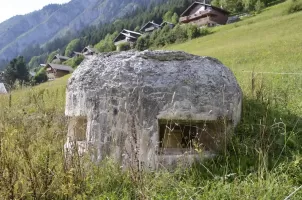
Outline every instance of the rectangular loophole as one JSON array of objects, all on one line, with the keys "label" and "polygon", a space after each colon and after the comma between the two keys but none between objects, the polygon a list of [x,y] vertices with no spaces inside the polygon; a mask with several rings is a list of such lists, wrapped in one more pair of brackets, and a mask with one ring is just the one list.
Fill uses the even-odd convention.
[{"label": "rectangular loophole", "polygon": [[196,149],[211,150],[215,150],[219,145],[221,138],[224,134],[225,126],[221,121],[189,121],[179,120],[174,121],[160,120],[158,121],[159,129],[159,153],[169,155],[179,154],[187,152],[188,153],[197,153]]}]

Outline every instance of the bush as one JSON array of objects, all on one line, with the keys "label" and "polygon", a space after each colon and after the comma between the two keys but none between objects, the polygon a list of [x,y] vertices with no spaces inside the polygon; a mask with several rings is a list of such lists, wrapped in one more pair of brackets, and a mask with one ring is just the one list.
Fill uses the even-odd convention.
[{"label": "bush", "polygon": [[75,69],[78,65],[80,65],[82,61],[83,61],[85,57],[82,55],[78,55],[80,56],[76,56],[64,62],[63,64],[66,65],[70,66]]},{"label": "bush", "polygon": [[[188,25],[177,25],[172,29],[166,25],[163,29],[159,30],[153,32],[150,37],[148,35],[148,46],[156,47],[160,47],[171,44],[176,43],[184,42],[188,40],[189,39],[193,39],[202,36],[208,35],[210,32],[208,28],[200,28],[195,25],[190,24]],[[143,41],[138,41],[138,42],[140,46],[142,45]],[[142,48],[143,51],[147,48]],[[138,47],[137,48],[139,51]]]},{"label": "bush", "polygon": [[265,4],[260,0],[258,0],[255,5],[255,11],[258,13],[260,13],[262,9],[266,8],[265,7]]},{"label": "bush", "polygon": [[139,51],[141,51],[145,50],[149,48],[149,40],[150,36],[146,35],[148,36],[143,36],[139,37],[136,43],[136,49]]},{"label": "bush", "polygon": [[287,9],[287,14],[296,13],[294,12],[302,11],[302,0],[291,0],[289,7]]},{"label": "bush", "polygon": [[44,67],[42,68],[41,68],[33,78],[33,80],[34,84],[38,84],[48,81],[48,79],[46,71]]},{"label": "bush", "polygon": [[125,42],[126,43],[122,43],[118,45],[117,50],[120,51],[127,51],[131,49],[131,48],[130,44]]},{"label": "bush", "polygon": [[187,27],[183,25],[183,26],[178,25],[176,26],[175,26],[172,32],[172,34],[173,34],[175,38],[175,42],[183,42],[187,40],[188,38],[186,28]]},{"label": "bush", "polygon": [[113,40],[117,37],[118,33],[116,32],[112,33],[114,34],[107,34],[105,38],[105,39],[102,40],[94,46],[99,52],[109,52],[114,51],[116,50],[116,46],[114,45]]},{"label": "bush", "polygon": [[200,28],[199,33],[200,31],[200,36],[205,36],[209,34],[210,34],[210,32],[208,28],[204,27],[205,28]]},{"label": "bush", "polygon": [[199,28],[195,25],[188,25],[186,29],[187,31],[187,36],[189,39],[193,39],[199,37],[200,35]]}]

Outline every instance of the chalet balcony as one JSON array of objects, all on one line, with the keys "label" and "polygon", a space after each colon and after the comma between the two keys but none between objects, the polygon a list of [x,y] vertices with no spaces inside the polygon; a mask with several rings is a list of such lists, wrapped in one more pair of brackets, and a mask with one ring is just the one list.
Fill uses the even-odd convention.
[{"label": "chalet balcony", "polygon": [[207,18],[207,16],[216,16],[216,11],[212,10],[204,10],[206,11],[202,11],[198,13],[196,13],[192,15],[181,17],[180,18],[180,22],[185,23],[189,23],[191,21],[196,20],[200,18]]}]

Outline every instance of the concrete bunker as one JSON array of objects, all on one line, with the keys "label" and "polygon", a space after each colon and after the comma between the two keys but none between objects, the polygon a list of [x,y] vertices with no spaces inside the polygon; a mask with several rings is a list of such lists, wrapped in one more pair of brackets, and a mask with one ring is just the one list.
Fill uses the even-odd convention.
[{"label": "concrete bunker", "polygon": [[166,167],[173,166],[185,159],[188,164],[200,157],[200,150],[206,157],[219,149],[232,129],[238,124],[241,114],[242,92],[232,72],[216,59],[208,57],[200,57],[177,51],[146,51],[142,52],[131,52],[111,53],[93,56],[83,62],[73,74],[68,83],[65,114],[70,117],[68,132],[68,139],[65,145],[66,149],[72,148],[72,144],[77,143],[81,152],[89,152],[94,160],[99,161],[110,156],[123,166],[136,163],[139,167],[155,169],[162,166]]}]

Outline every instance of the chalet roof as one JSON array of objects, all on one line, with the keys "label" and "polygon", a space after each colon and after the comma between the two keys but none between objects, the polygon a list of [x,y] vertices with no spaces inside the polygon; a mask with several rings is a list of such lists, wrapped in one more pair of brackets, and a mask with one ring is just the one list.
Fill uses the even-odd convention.
[{"label": "chalet roof", "polygon": [[71,59],[69,57],[65,56],[64,56],[57,54],[56,56],[55,54],[54,60],[56,58],[62,60],[66,60]]},{"label": "chalet roof", "polygon": [[158,28],[160,28],[160,25],[156,23],[152,22],[154,21],[150,21],[143,26],[142,27],[140,30],[141,31],[146,27],[149,25],[152,25]]},{"label": "chalet roof", "polygon": [[122,32],[124,33],[128,33],[137,35],[141,35],[142,34],[134,31],[132,31],[125,29],[123,29]]},{"label": "chalet roof", "polygon": [[176,25],[170,22],[164,21],[160,24],[161,27],[167,25],[165,24],[174,25],[172,26]]},{"label": "chalet roof", "polygon": [[126,30],[128,29],[123,29],[119,34],[113,41],[116,42],[121,35],[123,35],[123,36],[131,38],[136,39],[143,34],[134,31]]},{"label": "chalet roof", "polygon": [[90,46],[85,47],[82,51],[82,53],[85,52],[86,48],[89,52],[96,52],[96,49]]},{"label": "chalet roof", "polygon": [[4,84],[2,83],[0,83],[0,94],[7,94],[7,91]]},{"label": "chalet roof", "polygon": [[137,38],[137,37],[126,34],[128,33],[123,33],[123,31],[121,34],[127,37],[134,38],[134,39]]},{"label": "chalet roof", "polygon": [[73,68],[69,66],[56,64],[50,63],[49,64],[48,62],[47,67],[50,67],[56,70],[66,71],[71,72],[75,71],[74,70]]},{"label": "chalet roof", "polygon": [[195,1],[194,3],[193,3],[180,15],[181,17],[186,16],[187,13],[191,11],[195,7],[199,5],[203,5],[208,6],[213,8],[213,9],[226,14],[229,14],[229,12],[221,8],[213,6],[209,4],[204,3]]}]

